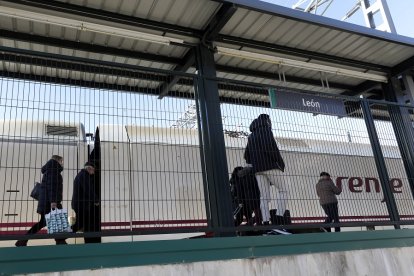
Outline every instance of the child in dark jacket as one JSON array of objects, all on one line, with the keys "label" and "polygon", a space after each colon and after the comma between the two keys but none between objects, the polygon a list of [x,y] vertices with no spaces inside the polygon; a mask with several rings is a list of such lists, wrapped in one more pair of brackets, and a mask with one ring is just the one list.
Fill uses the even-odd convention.
[{"label": "child in dark jacket", "polygon": [[[248,225],[261,224],[260,199],[260,192],[258,187],[257,182],[251,167],[236,167],[233,171],[230,181],[232,196],[233,197],[235,226],[239,226],[243,221],[243,217],[245,217]],[[252,216],[254,211],[254,217]]]}]

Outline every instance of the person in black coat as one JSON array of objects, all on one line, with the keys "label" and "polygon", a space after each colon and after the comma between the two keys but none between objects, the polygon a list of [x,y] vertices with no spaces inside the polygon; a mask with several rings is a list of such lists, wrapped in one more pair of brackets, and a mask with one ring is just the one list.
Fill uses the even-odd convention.
[{"label": "person in black coat", "polygon": [[[93,163],[87,162],[82,170],[75,176],[73,193],[71,205],[76,214],[76,221],[72,228],[73,232],[81,230],[84,232],[99,232],[99,218],[97,217],[99,214],[98,210],[99,206],[99,197],[96,190],[95,183],[95,167]],[[88,238],[84,237],[85,243],[95,243],[99,242],[100,238]]]},{"label": "person in black coat", "polygon": [[251,133],[248,138],[248,142],[245,150],[244,157],[247,163],[252,165],[256,176],[260,193],[260,206],[264,225],[265,224],[269,224],[270,219],[269,202],[273,199],[270,192],[270,185],[274,185],[277,190],[276,198],[276,213],[277,217],[283,218],[286,209],[287,201],[287,192],[283,180],[282,174],[285,168],[285,164],[278,147],[271,129],[271,121],[269,115],[265,114],[261,114],[251,123],[250,128]]},{"label": "person in black coat", "polygon": [[[43,175],[41,183],[41,190],[39,194],[38,204],[37,209],[37,213],[41,215],[40,221],[31,227],[27,234],[34,234],[40,231],[44,227],[46,226],[46,220],[45,215],[49,213],[53,209],[63,209],[61,204],[63,196],[63,179],[61,174],[63,170],[63,158],[57,155],[53,155],[49,161],[40,169]],[[15,245],[18,246],[26,246],[28,241],[29,240],[18,240]],[[55,239],[56,244],[66,244],[65,239]]]}]

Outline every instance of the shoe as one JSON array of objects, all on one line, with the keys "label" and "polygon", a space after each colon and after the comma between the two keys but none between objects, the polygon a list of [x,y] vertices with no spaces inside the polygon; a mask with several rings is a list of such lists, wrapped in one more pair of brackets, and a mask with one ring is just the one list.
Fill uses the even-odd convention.
[{"label": "shoe", "polygon": [[67,245],[67,242],[64,240],[58,240],[60,241],[56,241],[56,245]]},{"label": "shoe", "polygon": [[16,248],[17,247],[27,246],[28,241],[26,240],[18,240],[15,244]]},{"label": "shoe", "polygon": [[326,228],[322,227],[320,227],[321,232],[328,232],[328,230]]},{"label": "shoe", "polygon": [[288,231],[289,230],[284,229],[274,229],[270,230],[268,233],[267,231],[267,235],[290,235],[293,234]]}]

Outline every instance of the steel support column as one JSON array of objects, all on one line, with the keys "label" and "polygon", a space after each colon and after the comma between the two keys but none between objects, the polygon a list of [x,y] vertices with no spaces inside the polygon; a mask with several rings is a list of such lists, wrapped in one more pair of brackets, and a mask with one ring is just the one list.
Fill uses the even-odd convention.
[{"label": "steel support column", "polygon": [[[396,138],[407,176],[411,191],[414,201],[414,140],[413,142],[414,134],[413,126],[410,117],[409,109],[402,107],[388,105],[388,110],[393,128]],[[412,99],[412,94],[409,93],[410,89],[409,83],[405,82],[406,91],[398,91],[391,79],[387,84],[383,84],[383,89],[387,100],[404,104],[406,104],[407,98]],[[414,93],[414,86],[410,88],[413,89],[410,93]]]},{"label": "steel support column", "polygon": [[393,193],[389,184],[390,179],[388,173],[384,158],[379,141],[378,135],[375,126],[368,100],[364,99],[361,102],[361,107],[363,112],[364,118],[368,133],[377,169],[379,176],[382,189],[386,203],[388,212],[391,220],[394,224],[395,229],[400,229],[399,221],[400,221],[399,215],[397,207]]},{"label": "steel support column", "polygon": [[199,78],[197,82],[196,93],[199,124],[199,130],[201,134],[202,153],[204,160],[205,185],[207,194],[205,194],[210,213],[208,216],[210,225],[215,231],[217,236],[235,235],[228,232],[221,232],[223,228],[233,227],[234,225],[232,214],[231,200],[227,162],[226,156],[219,94],[217,81],[210,79],[216,77],[214,54],[205,45],[201,44],[195,49],[196,53],[196,62]]}]

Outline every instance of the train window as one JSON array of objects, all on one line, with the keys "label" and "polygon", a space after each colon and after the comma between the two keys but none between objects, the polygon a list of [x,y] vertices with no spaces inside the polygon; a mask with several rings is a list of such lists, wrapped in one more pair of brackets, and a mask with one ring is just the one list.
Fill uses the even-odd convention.
[{"label": "train window", "polygon": [[46,135],[57,136],[66,136],[77,137],[78,135],[78,131],[77,127],[73,127],[54,125],[46,125]]}]

